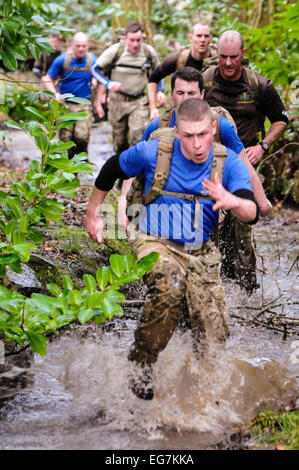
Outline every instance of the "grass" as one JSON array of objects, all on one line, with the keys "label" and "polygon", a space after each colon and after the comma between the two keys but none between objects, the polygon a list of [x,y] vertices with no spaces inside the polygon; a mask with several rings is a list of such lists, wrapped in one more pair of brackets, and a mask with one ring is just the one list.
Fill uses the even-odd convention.
[{"label": "grass", "polygon": [[265,407],[264,411],[258,414],[253,420],[250,425],[250,430],[251,437],[255,439],[255,445],[261,447],[266,445],[283,450],[299,450],[299,410],[287,411],[283,411],[277,414],[274,413]]}]

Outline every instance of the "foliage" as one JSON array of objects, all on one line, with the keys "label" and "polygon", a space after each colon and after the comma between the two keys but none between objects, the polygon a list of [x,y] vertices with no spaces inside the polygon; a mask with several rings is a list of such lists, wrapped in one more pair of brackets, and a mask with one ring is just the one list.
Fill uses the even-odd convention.
[{"label": "foliage", "polygon": [[299,410],[291,411],[284,411],[278,414],[275,414],[270,410],[265,407],[264,411],[257,415],[252,422],[250,429],[251,434],[256,435],[258,440],[258,444],[262,445],[265,444],[285,446],[283,447],[287,450],[299,450]]},{"label": "foliage", "polygon": [[82,276],[86,286],[80,290],[74,288],[72,280],[69,276],[63,276],[63,289],[54,283],[47,284],[47,288],[52,296],[33,293],[29,299],[17,292],[12,292],[8,289],[0,286],[0,329],[5,341],[11,341],[21,346],[28,344],[34,351],[43,356],[46,354],[47,336],[63,327],[68,326],[72,323],[78,321],[82,324],[90,320],[100,323],[104,323],[106,318],[110,319],[115,315],[123,315],[123,310],[120,304],[126,299],[118,289],[125,283],[134,281],[139,279],[154,266],[159,254],[154,252],[137,262],[135,255],[126,255],[112,254],[109,259],[110,265],[98,269],[95,277],[89,274]]},{"label": "foliage", "polygon": [[25,61],[30,56],[38,60],[42,52],[49,53],[54,50],[48,42],[48,34],[57,34],[66,28],[57,25],[55,20],[58,13],[61,9],[58,3],[54,2],[48,4],[39,0],[2,0],[0,7],[0,57],[5,68],[13,71],[18,68],[18,61]]},{"label": "foliage", "polygon": [[[25,181],[17,182],[11,185],[10,194],[0,190],[0,212],[2,216],[0,222],[1,243],[0,266],[0,277],[4,277],[6,273],[6,266],[9,265],[12,270],[18,273],[22,272],[21,263],[28,262],[32,250],[37,250],[35,243],[41,243],[43,239],[41,229],[47,225],[49,220],[59,220],[64,209],[63,203],[49,198],[50,194],[54,192],[73,197],[80,183],[76,173],[92,172],[91,163],[86,163],[86,154],[76,155],[72,160],[68,159],[67,150],[74,146],[73,142],[52,141],[56,136],[56,129],[73,124],[76,120],[84,119],[88,116],[84,113],[69,113],[67,109],[55,100],[46,102],[50,116],[45,116],[33,107],[25,108],[37,119],[26,123],[22,120],[18,123],[14,121],[8,121],[6,126],[22,130],[32,136],[41,152],[41,160],[31,162]],[[41,93],[48,98],[54,97],[53,93],[43,92]],[[70,99],[72,95],[63,96]]]},{"label": "foliage", "polygon": [[4,99],[2,105],[0,102],[0,111],[10,118],[14,120],[28,120],[32,118],[32,113],[26,108],[33,105],[37,110],[41,111],[44,109],[46,112],[46,107],[39,98],[40,98],[40,94],[36,92],[36,88],[27,84],[25,90],[23,87],[19,86],[11,80],[5,82],[4,91]]},{"label": "foliage", "polygon": [[274,85],[282,87],[284,91],[284,97],[287,107],[289,104],[289,98],[291,87],[295,80],[298,80],[299,63],[298,40],[299,3],[289,3],[285,0],[277,2],[278,10],[273,16],[273,20],[267,25],[262,28],[248,28],[244,36],[245,44],[248,43],[247,54],[250,60],[255,63],[262,75],[268,77],[273,81]]}]

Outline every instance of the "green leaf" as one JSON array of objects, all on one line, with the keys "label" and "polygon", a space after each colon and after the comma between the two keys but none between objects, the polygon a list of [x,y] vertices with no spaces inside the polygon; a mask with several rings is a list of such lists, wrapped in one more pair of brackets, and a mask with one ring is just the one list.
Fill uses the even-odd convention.
[{"label": "green leaf", "polygon": [[74,97],[66,98],[67,101],[81,104],[89,104],[91,103],[90,100],[84,98],[73,96]]},{"label": "green leaf", "polygon": [[0,265],[3,264],[7,265],[10,264],[14,263],[20,260],[20,257],[15,253],[10,253],[12,254],[2,255],[1,253],[0,258]]},{"label": "green leaf", "polygon": [[2,58],[4,66],[8,69],[14,71],[17,69],[17,61],[15,57],[11,52],[6,49],[5,49],[3,50],[2,51]]},{"label": "green leaf", "polygon": [[62,290],[61,289],[57,284],[53,283],[48,283],[47,286],[46,286],[50,293],[56,297],[60,296],[62,294]]},{"label": "green leaf", "polygon": [[56,201],[50,200],[43,200],[38,206],[42,213],[46,218],[47,219],[56,221],[60,220],[61,215],[64,210],[64,206],[60,203]]},{"label": "green leaf", "polygon": [[156,263],[160,255],[160,253],[156,252],[151,252],[140,260],[137,265],[137,267],[141,269],[145,272],[149,272],[153,267]]},{"label": "green leaf", "polygon": [[71,141],[65,142],[59,141],[50,144],[49,151],[50,154],[54,154],[59,152],[66,151],[76,145],[75,144],[75,143]]},{"label": "green leaf", "polygon": [[91,294],[95,292],[97,288],[97,284],[95,279],[92,275],[86,274],[84,274],[83,277],[84,282],[87,289]]},{"label": "green leaf", "polygon": [[25,107],[25,109],[33,114],[37,117],[38,117],[41,122],[46,121],[46,117],[44,116],[40,113],[39,112],[36,108],[29,106],[27,107]]},{"label": "green leaf", "polygon": [[63,275],[62,277],[63,285],[64,289],[67,290],[72,290],[73,288],[73,283],[72,279],[68,276],[67,275]]},{"label": "green leaf", "polygon": [[116,274],[118,277],[121,276],[124,271],[125,267],[125,264],[122,256],[118,254],[112,254],[109,259],[109,262],[112,270],[114,274]]},{"label": "green leaf", "polygon": [[6,203],[9,209],[11,209],[11,210],[16,218],[19,218],[23,216],[24,214],[24,210],[21,202],[19,198],[17,197],[13,197],[9,196],[6,200]]},{"label": "green leaf", "polygon": [[109,299],[105,299],[101,301],[101,306],[103,310],[105,315],[110,319],[115,315],[121,315],[123,314],[123,310],[121,306],[120,305],[113,302]]},{"label": "green leaf", "polygon": [[32,250],[36,250],[37,248],[36,246],[30,243],[20,243],[18,244],[14,244],[13,247],[14,251],[20,256],[22,262],[26,262],[25,263],[29,261],[31,253]]},{"label": "green leaf", "polygon": [[64,121],[62,122],[69,121],[74,121],[83,120],[89,117],[87,113],[73,112],[74,113],[70,113],[58,116],[59,121]]},{"label": "green leaf", "polygon": [[40,334],[32,332],[33,331],[26,331],[27,337],[28,335],[28,340],[29,344],[33,351],[39,354],[43,357],[47,354],[47,350],[46,345],[48,341],[48,339],[44,336]]},{"label": "green leaf", "polygon": [[12,120],[8,120],[10,121],[6,121],[5,123],[8,127],[20,130],[23,130],[24,128],[23,126]]},{"label": "green leaf", "polygon": [[28,233],[29,239],[36,243],[43,243],[43,237],[42,233],[38,230],[34,228],[29,228]]},{"label": "green leaf", "polygon": [[101,267],[103,268],[98,268],[96,272],[96,278],[98,285],[101,290],[105,289],[109,279],[109,275],[108,268],[106,267]]},{"label": "green leaf", "polygon": [[81,310],[79,314],[78,315],[78,320],[83,324],[90,320],[94,315],[95,313],[93,309],[89,308],[90,309],[85,309]]}]

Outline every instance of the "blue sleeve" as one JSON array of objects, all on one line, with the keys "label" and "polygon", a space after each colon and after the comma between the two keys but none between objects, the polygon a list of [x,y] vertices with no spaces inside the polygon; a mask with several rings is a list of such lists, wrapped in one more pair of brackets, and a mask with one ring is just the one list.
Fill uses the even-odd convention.
[{"label": "blue sleeve", "polygon": [[106,87],[108,87],[109,83],[111,83],[111,80],[106,77],[106,76],[102,74],[100,67],[98,66],[96,62],[95,62],[91,68],[91,72],[94,78],[96,78],[97,81],[102,84]]},{"label": "blue sleeve", "polygon": [[146,158],[145,159],[147,142],[140,142],[126,150],[120,154],[119,161],[120,166],[122,170],[127,176],[132,177],[136,176],[144,170],[145,166]]},{"label": "blue sleeve", "polygon": [[51,78],[55,80],[58,76],[60,73],[64,62],[65,54],[61,54],[63,55],[58,56],[52,63],[47,73]]},{"label": "blue sleeve", "polygon": [[159,122],[160,118],[160,115],[159,117],[151,121],[146,128],[144,132],[141,140],[144,141],[148,141],[152,132],[154,132],[158,127]]},{"label": "blue sleeve", "polygon": [[242,189],[246,189],[252,191],[252,188],[250,182],[250,178],[249,173],[244,162],[238,157],[239,156],[228,148],[228,153],[225,162],[223,174],[223,185],[229,192],[233,193],[238,190]]},{"label": "blue sleeve", "polygon": [[244,146],[238,136],[232,124],[220,114],[219,115],[220,134],[221,138],[221,144],[228,148],[232,150],[237,154],[239,154],[242,149],[243,151],[244,147]]}]

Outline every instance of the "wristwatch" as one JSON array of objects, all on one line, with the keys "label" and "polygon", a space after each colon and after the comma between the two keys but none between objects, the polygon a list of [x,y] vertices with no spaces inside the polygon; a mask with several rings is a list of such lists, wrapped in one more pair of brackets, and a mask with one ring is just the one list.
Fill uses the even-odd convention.
[{"label": "wristwatch", "polygon": [[269,146],[266,142],[262,141],[258,143],[260,144],[258,145],[262,145],[261,146],[266,153],[269,149]]}]

